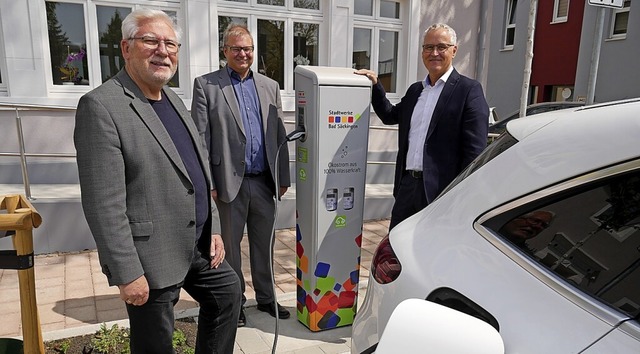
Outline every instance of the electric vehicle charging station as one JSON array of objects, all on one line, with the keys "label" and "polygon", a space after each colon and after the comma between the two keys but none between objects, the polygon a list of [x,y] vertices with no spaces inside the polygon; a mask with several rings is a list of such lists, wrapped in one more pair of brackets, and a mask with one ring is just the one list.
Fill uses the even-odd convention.
[{"label": "electric vehicle charging station", "polygon": [[297,315],[298,319],[313,332],[352,324],[356,312],[357,304],[363,219],[364,197],[370,114],[371,82],[364,76],[358,75],[350,68],[307,66],[298,65],[294,72],[296,97],[296,129],[305,131],[304,138],[296,141],[296,213]]}]

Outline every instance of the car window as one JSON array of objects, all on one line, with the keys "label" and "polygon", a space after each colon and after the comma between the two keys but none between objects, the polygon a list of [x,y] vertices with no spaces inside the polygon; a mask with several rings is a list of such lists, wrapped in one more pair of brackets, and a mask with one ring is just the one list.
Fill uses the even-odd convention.
[{"label": "car window", "polygon": [[444,194],[478,169],[502,153],[515,144],[518,141],[509,134],[503,134],[485,148],[483,152],[473,161],[441,192],[439,196]]},{"label": "car window", "polygon": [[563,191],[546,198],[544,203],[538,202],[502,214],[487,221],[485,225],[533,259],[574,286],[632,317],[637,317],[640,313],[640,242],[640,170],[636,170],[569,191]]}]

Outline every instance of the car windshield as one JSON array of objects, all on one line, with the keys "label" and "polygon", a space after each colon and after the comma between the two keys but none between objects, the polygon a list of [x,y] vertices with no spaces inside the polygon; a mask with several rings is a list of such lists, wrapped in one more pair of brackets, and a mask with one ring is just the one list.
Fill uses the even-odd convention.
[{"label": "car windshield", "polygon": [[507,133],[503,134],[485,148],[485,150],[460,173],[443,191],[438,197],[438,198],[446,193],[478,169],[514,145],[517,141],[514,137]]}]

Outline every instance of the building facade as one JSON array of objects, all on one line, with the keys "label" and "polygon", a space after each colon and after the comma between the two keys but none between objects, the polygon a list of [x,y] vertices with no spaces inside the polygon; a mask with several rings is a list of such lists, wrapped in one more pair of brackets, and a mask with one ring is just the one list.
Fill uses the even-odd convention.
[{"label": "building facade", "polygon": [[[589,4],[587,0],[539,0],[536,13],[532,70],[528,95],[528,103],[569,100],[574,101],[587,101],[590,89],[594,91],[593,102],[597,103],[640,96],[640,88],[636,83],[640,76],[640,66],[635,59],[640,53],[640,12],[637,8],[638,1],[624,0],[620,9],[598,7]],[[507,114],[519,108],[524,74],[527,37],[530,9],[530,2],[511,0],[497,0],[492,2],[490,11],[494,17],[486,39],[490,59],[481,72],[489,103],[497,108],[498,114]],[[602,34],[596,33],[596,25],[600,15],[603,22]],[[600,44],[600,55],[594,55],[595,44]],[[597,67],[591,64],[597,60]]]},{"label": "building facade", "polygon": [[370,68],[380,72],[392,97],[400,97],[412,82],[422,79],[426,73],[420,59],[421,32],[433,22],[448,22],[458,30],[461,42],[459,71],[474,77],[481,2],[461,2],[410,0],[165,0],[24,0],[20,1],[0,1],[0,102],[48,105],[73,107],[82,94],[99,85],[117,72],[123,65],[119,46],[121,21],[132,9],[143,6],[161,9],[176,17],[183,31],[179,70],[171,83],[175,91],[189,104],[193,78],[217,69],[224,64],[219,46],[222,32],[230,22],[246,23],[254,35],[256,47],[254,70],[264,73],[281,83],[284,111],[294,110],[294,67],[299,64],[362,68]]}]

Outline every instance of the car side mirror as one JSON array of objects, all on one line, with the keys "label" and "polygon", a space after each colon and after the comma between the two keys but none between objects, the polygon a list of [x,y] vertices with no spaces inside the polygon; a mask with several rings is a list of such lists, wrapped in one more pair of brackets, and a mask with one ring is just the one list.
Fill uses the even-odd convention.
[{"label": "car side mirror", "polygon": [[459,311],[422,299],[406,299],[395,308],[385,328],[375,352],[377,354],[414,353],[436,353],[455,354],[459,353],[490,354],[504,354],[504,343],[498,331],[488,323]]}]

